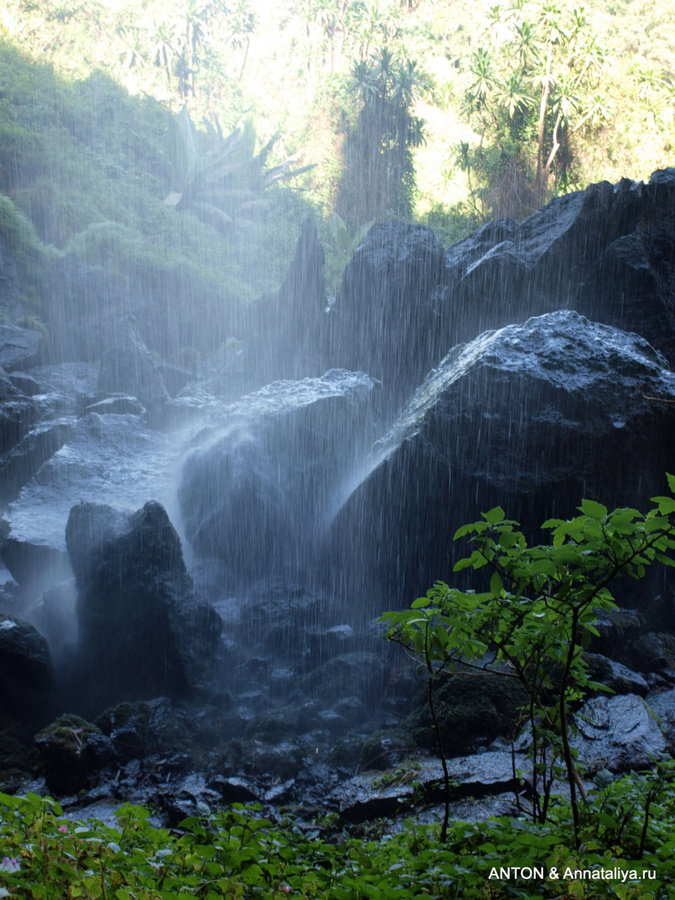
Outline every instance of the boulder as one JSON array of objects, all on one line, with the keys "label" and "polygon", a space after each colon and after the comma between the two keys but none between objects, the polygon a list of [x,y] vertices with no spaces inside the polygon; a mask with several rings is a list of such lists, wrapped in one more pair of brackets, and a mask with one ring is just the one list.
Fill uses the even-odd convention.
[{"label": "boulder", "polygon": [[48,789],[56,795],[73,794],[87,790],[101,774],[101,770],[117,762],[113,744],[95,725],[75,715],[66,714],[61,716],[35,736],[35,743],[43,758],[45,766],[45,777]]},{"label": "boulder", "polygon": [[0,459],[0,508],[17,498],[23,486],[33,478],[45,462],[64,445],[71,433],[70,425],[63,422],[43,424],[34,429]]},{"label": "boulder", "polygon": [[438,311],[437,326],[446,341],[444,351],[458,342],[469,340],[482,331],[561,308],[572,308],[593,320],[640,333],[664,353],[671,363],[675,361],[675,320],[670,301],[675,264],[675,168],[654,172],[648,184],[624,179],[614,186],[606,182],[555,199],[521,223],[509,219],[493,221],[447,250],[443,275],[434,297]]},{"label": "boulder", "polygon": [[328,331],[327,305],[323,272],[324,252],[314,220],[308,218],[303,224],[292,261],[279,289],[257,300],[250,305],[244,324],[246,371],[245,382],[250,389],[273,380],[314,376],[325,370],[325,348]]},{"label": "boulder", "polygon": [[39,418],[39,409],[34,400],[21,392],[11,381],[2,369],[0,369],[0,454],[5,454],[15,446],[28,432],[30,428]]},{"label": "boulder", "polygon": [[331,316],[331,364],[364,371],[382,381],[387,395],[400,398],[416,387],[430,367],[448,351],[447,335],[439,332],[438,323],[439,309],[435,301],[434,289],[442,280],[444,260],[442,244],[429,227],[389,222],[374,224],[347,265]]},{"label": "boulder", "polygon": [[642,698],[632,694],[611,697],[600,696],[585,702],[575,716],[578,732],[571,742],[590,775],[602,768],[618,773],[649,767],[666,749],[666,741],[657,721]]},{"label": "boulder", "polygon": [[66,532],[68,550],[77,581],[80,652],[85,684],[90,690],[85,700],[101,705],[150,698],[158,695],[181,696],[206,687],[215,670],[220,646],[221,622],[214,610],[195,595],[192,582],[185,567],[180,540],[163,507],[156,502],[149,502],[133,515],[102,505],[81,502],[71,510]]},{"label": "boulder", "polygon": [[19,730],[30,730],[38,720],[46,715],[54,699],[54,676],[51,658],[47,642],[32,625],[10,616],[0,615],[0,714],[8,717],[15,724],[19,721]]},{"label": "boulder", "polygon": [[491,332],[453,350],[417,391],[385,439],[375,445],[358,484],[346,483],[344,500],[334,520],[331,534],[335,568],[354,574],[353,588],[363,597],[373,585],[408,602],[439,579],[447,579],[465,546],[453,548],[453,534],[460,525],[480,518],[480,513],[500,504],[532,539],[542,540],[537,526],[552,516],[568,517],[584,497],[603,502],[609,507],[629,505],[648,508],[650,497],[665,492],[665,471],[673,471],[675,439],[675,379],[662,358],[643,338],[588,321],[575,312],[562,310]]},{"label": "boulder", "polygon": [[296,382],[276,382],[224,409],[217,423],[198,434],[184,462],[179,497],[186,536],[199,555],[219,557],[226,561],[231,583],[254,577],[270,579],[307,564],[323,525],[336,483],[351,468],[360,449],[366,444],[368,399],[374,383],[366,374],[333,370],[318,378],[309,378]]},{"label": "boulder", "polygon": [[138,334],[136,319],[132,316],[127,316],[120,320],[114,334],[112,345],[106,350],[102,357],[97,387],[98,391],[107,394],[126,394],[137,398],[147,409],[158,409],[165,405],[170,398],[161,376],[149,351]]},{"label": "boulder", "polygon": [[15,325],[0,325],[0,367],[6,371],[11,371],[15,369],[28,369],[37,364],[44,340],[44,334],[36,329],[20,327]]}]

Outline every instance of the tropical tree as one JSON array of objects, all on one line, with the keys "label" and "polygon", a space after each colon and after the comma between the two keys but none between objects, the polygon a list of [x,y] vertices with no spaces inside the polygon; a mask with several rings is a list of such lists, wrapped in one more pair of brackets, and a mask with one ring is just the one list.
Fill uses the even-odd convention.
[{"label": "tropical tree", "polygon": [[345,154],[346,168],[338,200],[338,212],[356,228],[369,220],[392,214],[406,220],[410,217],[415,184],[412,149],[423,142],[423,121],[413,114],[414,105],[421,95],[429,89],[429,82],[416,61],[399,57],[389,48],[383,47],[368,60],[355,60],[352,69],[352,91],[360,107],[356,126],[347,143]]},{"label": "tropical tree", "polygon": [[[464,154],[464,166],[480,176],[488,202],[484,215],[523,214],[542,204],[551,190],[564,189],[573,156],[573,136],[582,129],[594,128],[610,110],[601,90],[607,51],[592,30],[585,11],[562,0],[516,0],[510,8],[492,7],[484,35],[485,43],[471,54],[462,110],[481,137],[478,145],[468,157]],[[503,192],[504,183],[513,172],[508,192]]]}]

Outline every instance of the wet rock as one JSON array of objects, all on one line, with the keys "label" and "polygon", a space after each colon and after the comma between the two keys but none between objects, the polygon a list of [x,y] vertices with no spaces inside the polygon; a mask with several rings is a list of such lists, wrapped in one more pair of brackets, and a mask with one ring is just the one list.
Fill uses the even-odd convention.
[{"label": "wet rock", "polygon": [[89,788],[104,767],[113,765],[115,761],[115,752],[111,741],[102,734],[96,726],[77,716],[64,714],[35,736],[35,743],[44,760],[47,785],[50,791],[58,795],[65,794],[74,794]]},{"label": "wet rock", "polygon": [[38,720],[47,716],[54,699],[55,682],[51,656],[47,642],[31,624],[13,617],[0,614],[0,714],[8,717],[14,726],[20,723],[19,732],[30,731]]},{"label": "wet rock", "polygon": [[675,403],[653,403],[652,396],[675,400],[675,378],[659,355],[641,337],[589,322],[575,312],[561,310],[489,333],[454,349],[415,394],[386,438],[374,446],[359,485],[346,484],[348,494],[332,526],[332,546],[337,553],[337,570],[355,575],[352,589],[362,594],[375,575],[375,591],[390,591],[394,597],[415,597],[453,569],[453,534],[460,525],[480,518],[480,513],[499,504],[534,537],[538,526],[549,517],[573,515],[580,498],[589,497],[612,507],[628,505],[648,508],[650,497],[665,491],[665,471],[672,469],[675,440]]},{"label": "wet rock", "polygon": [[675,321],[669,300],[675,268],[674,222],[675,174],[673,168],[654,173],[648,185],[624,179],[614,186],[606,182],[557,198],[521,223],[506,219],[491,222],[447,251],[442,284],[436,291],[437,325],[446,340],[446,349],[483,331],[561,308],[572,308],[595,321],[642,334],[672,362],[675,358]]},{"label": "wet rock", "polygon": [[331,364],[364,371],[382,381],[387,396],[400,398],[417,385],[431,366],[447,352],[446,336],[438,327],[442,306],[438,306],[433,291],[443,278],[443,249],[436,235],[428,227],[389,222],[374,225],[353,255],[347,266],[331,317]]},{"label": "wet rock", "polygon": [[127,316],[118,323],[112,346],[102,355],[97,390],[106,394],[122,394],[135,396],[147,409],[159,409],[170,400],[169,395],[152,357],[139,335],[136,321],[133,316]]},{"label": "wet rock", "polygon": [[66,422],[56,422],[42,425],[33,430],[0,459],[0,506],[3,506],[17,498],[23,486],[35,476],[45,462],[64,445],[71,435],[71,428]]},{"label": "wet rock", "polygon": [[230,805],[236,803],[252,803],[259,802],[261,798],[246,780],[238,777],[233,777],[215,776],[209,780],[208,784],[211,789],[217,792],[222,803]]},{"label": "wet rock", "polygon": [[196,596],[184,563],[180,541],[163,507],[150,501],[135,514],[123,513],[102,505],[82,503],[72,508],[66,531],[68,549],[77,581],[81,657],[86,681],[90,686],[90,699],[102,703],[143,699],[161,694],[180,696],[196,689],[205,689],[214,672],[220,645],[221,623],[215,611]]},{"label": "wet rock", "polygon": [[25,596],[35,596],[72,576],[72,572],[67,554],[63,551],[47,544],[17,539],[11,536],[3,543],[1,551],[2,559],[15,581],[21,585]]},{"label": "wet rock", "polygon": [[42,387],[36,379],[27,373],[17,372],[8,372],[8,377],[10,381],[16,389],[26,396],[35,396],[42,393]]},{"label": "wet rock", "polygon": [[632,609],[620,608],[609,613],[601,613],[594,624],[599,635],[594,636],[592,644],[593,650],[600,654],[619,660],[627,661],[627,654],[629,646],[638,639],[645,625],[644,617],[638,610]]},{"label": "wet rock", "polygon": [[0,325],[0,367],[6,371],[29,369],[37,363],[44,337],[42,332],[29,328],[24,328],[13,325]]},{"label": "wet rock", "polygon": [[347,471],[365,440],[367,401],[374,382],[362,373],[331,371],[322,377],[294,382],[277,382],[224,409],[219,424],[212,425],[194,440],[198,447],[184,461],[179,496],[186,536],[199,555],[217,557],[226,561],[230,582],[273,577],[293,578],[293,570],[306,565],[317,540],[335,482]]},{"label": "wet rock", "polygon": [[[370,819],[394,815],[402,810],[410,807],[417,792],[428,798],[439,798],[443,793],[443,770],[440,760],[431,759],[419,761],[408,768],[404,765],[393,772],[375,775],[362,774],[342,783],[332,791],[327,800],[327,804],[339,812],[348,822],[357,823]],[[513,777],[514,761],[510,751],[504,750],[451,759],[447,761],[453,801],[467,797],[478,798],[520,789],[520,783]],[[517,753],[515,762],[516,768],[524,768],[524,757]]]},{"label": "wet rock", "polygon": [[589,666],[588,673],[591,679],[609,687],[617,694],[634,694],[644,697],[648,693],[649,687],[647,682],[641,674],[633,671],[626,666],[598,654],[586,653],[585,658]]},{"label": "wet rock", "polygon": [[0,454],[4,454],[17,444],[39,417],[39,410],[33,399],[23,394],[11,381],[0,368]]},{"label": "wet rock", "polygon": [[323,270],[324,252],[314,220],[308,218],[303,224],[293,259],[279,290],[250,304],[245,323],[246,342],[244,350],[246,365],[246,383],[256,386],[280,379],[316,376],[325,370],[325,347],[328,329],[328,320]]},{"label": "wet rock", "polygon": [[[475,751],[480,745],[485,746],[498,737],[513,737],[527,702],[527,693],[516,680],[505,676],[483,676],[459,672],[455,675],[444,679],[435,685],[434,701],[445,752],[452,755]],[[418,746],[437,752],[437,739],[428,704],[426,686],[416,698],[415,707],[406,724],[412,738]]]},{"label": "wet rock", "polygon": [[675,638],[672,634],[649,632],[632,641],[628,649],[629,657],[637,668],[646,673],[661,672],[675,668]]},{"label": "wet rock", "polygon": [[575,717],[578,733],[571,742],[578,751],[580,760],[584,762],[590,775],[602,768],[615,772],[625,772],[646,767],[666,749],[665,739],[658,724],[642,698],[631,694],[608,698],[602,695],[585,702]]},{"label": "wet rock", "polygon": [[129,415],[140,416],[145,413],[145,408],[136,398],[122,395],[105,398],[86,407],[86,413],[92,412],[102,415]]},{"label": "wet rock", "polygon": [[666,744],[666,749],[671,755],[675,755],[675,689],[670,689],[659,693],[650,695],[647,699],[647,705],[657,718],[663,732]]}]

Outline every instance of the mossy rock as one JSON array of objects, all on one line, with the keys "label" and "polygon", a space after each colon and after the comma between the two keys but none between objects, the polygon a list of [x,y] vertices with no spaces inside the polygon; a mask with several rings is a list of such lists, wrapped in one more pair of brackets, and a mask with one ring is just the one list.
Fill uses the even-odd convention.
[{"label": "mossy rock", "polygon": [[[484,676],[461,672],[440,681],[434,689],[434,701],[445,753],[449,755],[459,755],[471,752],[499,737],[512,737],[521,718],[520,711],[527,703],[527,696],[522,686],[513,679],[506,676]],[[413,739],[417,745],[437,752],[438,745],[427,700],[426,687],[418,696],[414,710],[407,723]]]},{"label": "mossy rock", "polygon": [[49,790],[56,794],[75,794],[89,787],[98,771],[115,760],[114,748],[109,738],[105,737],[97,726],[75,715],[67,714],[61,716],[35,736],[35,744],[44,761],[46,782]]}]

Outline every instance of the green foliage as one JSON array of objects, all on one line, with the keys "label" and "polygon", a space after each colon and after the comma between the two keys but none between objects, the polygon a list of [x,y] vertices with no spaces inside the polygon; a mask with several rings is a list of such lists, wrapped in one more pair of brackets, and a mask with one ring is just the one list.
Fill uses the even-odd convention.
[{"label": "green foliage", "polygon": [[[280,827],[262,816],[260,809],[237,806],[215,813],[204,808],[198,817],[187,818],[173,831],[153,826],[148,809],[127,805],[117,811],[117,829],[97,821],[75,822],[65,818],[59,803],[33,794],[20,798],[0,794],[0,896],[34,900],[59,896],[124,900],[172,900],[176,898],[279,898],[289,896],[326,900],[353,900],[423,896],[441,900],[499,898],[620,898],[624,900],[666,900],[675,872],[672,835],[675,831],[673,763],[663,763],[657,776],[635,774],[598,789],[597,798],[602,816],[586,828],[583,854],[568,849],[569,809],[565,804],[554,807],[551,823],[541,826],[506,817],[473,824],[454,821],[446,843],[439,845],[437,829],[407,821],[405,831],[378,842],[344,838],[338,843],[319,837],[327,825],[340,826],[325,819],[307,833],[292,822]],[[644,827],[644,794],[651,792],[653,813]],[[525,876],[499,877],[503,867],[525,868]],[[621,827],[620,847],[604,839]],[[575,868],[596,875],[574,876]],[[633,805],[629,817],[622,811]]]},{"label": "green foliage", "polygon": [[[570,520],[549,519],[542,527],[551,531],[551,544],[530,547],[516,522],[507,519],[499,506],[482,515],[481,521],[460,527],[454,539],[470,537],[472,554],[456,563],[454,572],[484,570],[489,574],[487,591],[460,590],[439,582],[406,611],[384,613],[389,639],[401,644],[428,673],[429,698],[436,729],[440,736],[433,704],[433,684],[442,672],[454,672],[459,663],[479,673],[517,679],[529,697],[524,712],[531,734],[531,779],[534,796],[531,812],[534,821],[547,821],[553,781],[565,777],[570,791],[577,847],[581,822],[576,793],[586,798],[570,738],[574,727],[570,719],[571,707],[591,690],[602,687],[590,681],[583,653],[597,634],[595,624],[599,615],[617,609],[608,585],[622,573],[639,580],[654,562],[675,566],[675,497],[655,497],[654,508],[645,514],[629,508],[609,512],[602,504],[584,499],[579,508],[581,514]],[[675,476],[668,475],[669,488],[675,493]]]},{"label": "green foliage", "polygon": [[352,69],[352,88],[360,104],[360,111],[355,130],[347,141],[345,155],[346,169],[337,205],[344,219],[359,226],[372,219],[392,216],[406,220],[411,218],[415,188],[415,182],[412,149],[423,143],[423,121],[412,112],[415,102],[431,87],[418,62],[410,58],[400,59],[388,47],[383,47],[367,61],[362,59],[355,62]]}]

